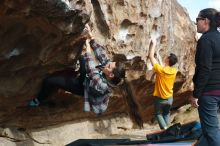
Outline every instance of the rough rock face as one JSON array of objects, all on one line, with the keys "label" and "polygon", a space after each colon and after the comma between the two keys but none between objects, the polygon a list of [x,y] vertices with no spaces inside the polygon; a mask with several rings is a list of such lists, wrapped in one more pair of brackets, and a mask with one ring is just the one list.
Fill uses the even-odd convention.
[{"label": "rough rock face", "polygon": [[0,3],[0,98],[1,105],[0,110],[0,126],[13,126],[27,128],[45,127],[49,125],[55,125],[63,122],[84,119],[95,119],[119,113],[126,113],[128,110],[124,97],[120,97],[120,92],[116,90],[117,96],[111,98],[107,112],[99,117],[92,113],[85,113],[82,111],[83,105],[83,98],[72,95],[68,95],[61,93],[54,94],[50,99],[55,102],[55,108],[44,106],[36,108],[30,108],[26,107],[27,102],[36,94],[40,87],[42,79],[46,77],[48,74],[63,70],[58,73],[64,73],[67,75],[73,75],[77,57],[78,57],[85,38],[82,34],[83,27],[89,20],[96,38],[100,44],[104,45],[108,54],[112,59],[124,61],[127,65],[129,69],[127,77],[140,106],[141,113],[145,121],[152,119],[153,115],[153,99],[152,95],[153,87],[151,67],[146,59],[151,38],[156,37],[158,41],[156,54],[160,63],[166,55],[171,52],[177,54],[179,61],[176,66],[179,71],[175,86],[174,103],[174,107],[179,107],[187,102],[187,97],[190,92],[194,64],[193,63],[196,35],[194,26],[188,15],[182,7],[174,0],[141,0],[139,1],[129,0],[36,0],[2,0]]}]

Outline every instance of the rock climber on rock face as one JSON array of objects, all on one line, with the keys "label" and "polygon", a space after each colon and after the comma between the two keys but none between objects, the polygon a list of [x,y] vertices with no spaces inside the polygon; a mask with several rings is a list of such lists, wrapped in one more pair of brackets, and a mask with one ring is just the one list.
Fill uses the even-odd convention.
[{"label": "rock climber on rock face", "polygon": [[58,76],[50,76],[44,79],[42,86],[39,92],[35,98],[29,102],[29,106],[38,106],[43,103],[47,102],[46,97],[50,96],[52,92],[56,91],[61,88],[62,89],[70,92],[77,95],[84,96],[84,111],[90,111],[90,109],[97,114],[100,114],[106,111],[108,106],[109,98],[111,94],[113,88],[120,86],[125,92],[125,97],[126,97],[131,114],[131,116],[137,124],[141,127],[143,126],[143,122],[138,112],[138,108],[137,104],[129,87],[126,82],[125,78],[126,72],[124,63],[118,62],[112,62],[107,56],[103,47],[96,42],[89,26],[90,25],[86,25],[84,30],[88,36],[80,58],[80,68],[79,70],[80,74],[77,78],[72,77]]}]

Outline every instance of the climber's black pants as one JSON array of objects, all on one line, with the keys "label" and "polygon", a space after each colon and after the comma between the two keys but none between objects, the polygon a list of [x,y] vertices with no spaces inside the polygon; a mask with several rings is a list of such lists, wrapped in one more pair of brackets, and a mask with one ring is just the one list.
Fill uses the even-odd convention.
[{"label": "climber's black pants", "polygon": [[58,89],[62,89],[70,92],[77,95],[83,96],[84,92],[84,88],[83,84],[85,77],[86,73],[85,68],[85,61],[83,57],[80,57],[80,67],[79,72],[80,70],[80,76],[73,78],[75,77],[59,75],[53,76],[55,75],[47,77],[43,81],[42,86],[37,96],[37,98],[40,102],[44,100],[45,100],[45,98],[49,96],[53,93],[57,91]]}]

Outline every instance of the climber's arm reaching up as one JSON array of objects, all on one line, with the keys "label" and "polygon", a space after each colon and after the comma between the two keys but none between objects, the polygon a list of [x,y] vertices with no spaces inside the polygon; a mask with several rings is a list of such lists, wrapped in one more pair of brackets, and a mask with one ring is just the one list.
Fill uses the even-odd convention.
[{"label": "climber's arm reaching up", "polygon": [[156,39],[152,39],[150,43],[149,54],[148,56],[152,65],[154,66],[154,64],[158,64],[158,62],[154,56],[156,45]]}]

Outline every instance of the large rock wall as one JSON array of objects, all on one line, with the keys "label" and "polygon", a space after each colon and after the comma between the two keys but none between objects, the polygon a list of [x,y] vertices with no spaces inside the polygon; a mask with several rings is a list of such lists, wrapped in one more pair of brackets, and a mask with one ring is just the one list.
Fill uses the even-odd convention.
[{"label": "large rock wall", "polygon": [[140,109],[145,121],[152,119],[153,115],[153,99],[152,95],[153,83],[150,79],[152,75],[151,67],[146,59],[149,48],[150,39],[155,36],[158,41],[156,54],[160,63],[166,55],[172,52],[177,54],[179,61],[176,66],[179,71],[175,86],[174,103],[174,107],[179,107],[187,102],[187,96],[190,92],[194,64],[193,63],[196,36],[195,28],[186,11],[174,0],[142,0],[138,1],[128,0],[47,0],[3,0],[0,3],[0,98],[1,105],[0,110],[0,126],[14,126],[28,128],[44,127],[50,125],[55,125],[59,123],[81,119],[95,119],[119,113],[126,113],[128,110],[124,97],[120,97],[120,92],[117,90],[119,96],[112,97],[107,112],[101,116],[98,117],[92,113],[85,113],[82,111],[83,105],[83,98],[72,95],[66,95],[62,93],[56,94],[49,98],[55,102],[55,107],[51,108],[46,106],[35,108],[30,108],[26,107],[27,102],[36,94],[40,87],[42,79],[51,73],[68,68],[64,73],[70,75],[74,74],[72,69],[75,69],[76,59],[80,52],[81,47],[85,39],[82,33],[84,26],[89,20],[96,38],[99,43],[104,45],[109,56],[115,60],[121,60],[127,63],[129,69],[127,77],[135,95],[140,105]]}]

